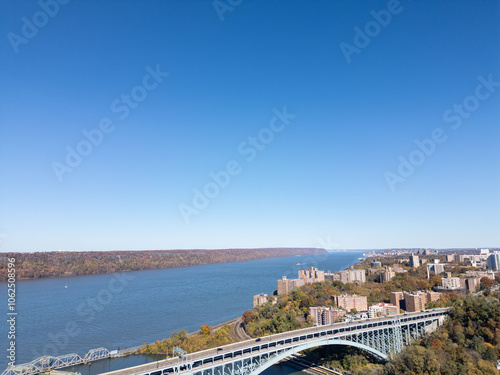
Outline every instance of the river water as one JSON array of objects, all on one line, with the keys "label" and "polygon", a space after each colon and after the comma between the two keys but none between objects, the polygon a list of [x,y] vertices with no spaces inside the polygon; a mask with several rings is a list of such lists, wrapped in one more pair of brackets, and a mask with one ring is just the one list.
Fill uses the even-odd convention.
[{"label": "river water", "polygon": [[[75,277],[17,281],[16,288],[16,364],[26,363],[42,355],[56,356],[75,352],[83,357],[91,348],[106,347],[109,351],[131,347],[169,337],[172,331],[183,329],[191,332],[197,330],[202,324],[215,325],[235,318],[253,307],[252,296],[259,293],[272,293],[276,288],[276,281],[284,275],[296,279],[298,270],[313,266],[323,270],[339,271],[355,263],[362,253],[358,252],[337,252],[323,255],[286,257],[157,270],[131,272],[120,274],[92,275]],[[150,357],[134,356],[93,363],[91,367],[79,370],[83,374],[93,374],[156,360]],[[7,353],[9,346],[7,327],[7,283],[0,283],[0,294],[3,300],[4,322],[0,326],[0,342],[3,353]],[[284,366],[274,366],[271,372],[275,375],[287,375],[294,371]],[[0,371],[7,367],[7,355],[1,354],[0,359]]]}]

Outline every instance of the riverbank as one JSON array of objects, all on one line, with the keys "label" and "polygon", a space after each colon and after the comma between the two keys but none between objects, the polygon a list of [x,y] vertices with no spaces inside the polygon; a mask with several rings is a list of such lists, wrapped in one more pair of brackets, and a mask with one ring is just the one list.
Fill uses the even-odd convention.
[{"label": "riverbank", "polygon": [[[256,248],[252,249],[191,250],[165,250],[143,251],[114,251],[92,252],[72,252],[68,251],[36,253],[0,253],[0,260],[15,259],[17,280],[42,279],[48,278],[106,274],[145,270],[175,268],[199,265],[245,261],[281,257],[327,254],[326,250],[317,248]],[[0,281],[7,281],[8,268],[0,268]]]},{"label": "riverbank", "polygon": [[[226,343],[233,343],[254,338],[246,332],[243,320],[243,312],[241,317],[236,318],[216,325],[211,327],[206,326],[194,332],[188,333],[186,336],[195,340],[207,334],[206,330],[204,335],[202,329],[208,330],[210,327],[210,334],[216,334],[218,330],[227,326],[231,332],[223,337],[232,341]],[[172,340],[176,340],[176,337],[166,338],[165,337],[155,341],[155,343],[144,344],[137,348],[133,354],[166,354],[165,349],[168,347],[174,347]],[[365,262],[367,258],[359,258],[351,264],[345,269],[358,266]],[[201,349],[205,349],[221,345],[218,343],[208,347],[204,347]],[[305,324],[305,319],[302,319],[302,324]],[[297,263],[296,266],[302,265],[301,263]]]}]

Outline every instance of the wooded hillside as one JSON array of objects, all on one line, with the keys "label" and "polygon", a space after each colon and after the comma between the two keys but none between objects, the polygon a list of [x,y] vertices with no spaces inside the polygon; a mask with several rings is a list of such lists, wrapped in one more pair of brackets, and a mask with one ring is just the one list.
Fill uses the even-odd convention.
[{"label": "wooded hillside", "polygon": [[323,254],[327,251],[322,249],[306,248],[260,248],[256,249],[194,250],[172,250],[81,252],[60,251],[55,252],[15,253],[0,253],[0,280],[7,281],[7,258],[15,258],[17,279],[34,279],[52,277],[99,274],[130,271],[170,268],[206,264],[253,260],[260,259],[301,255]]}]

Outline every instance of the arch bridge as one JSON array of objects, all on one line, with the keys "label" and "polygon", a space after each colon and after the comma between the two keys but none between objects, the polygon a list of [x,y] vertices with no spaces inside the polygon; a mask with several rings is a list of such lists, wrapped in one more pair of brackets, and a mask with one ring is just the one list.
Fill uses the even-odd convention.
[{"label": "arch bridge", "polygon": [[277,334],[227,345],[216,349],[210,349],[182,356],[182,358],[173,358],[161,361],[106,373],[106,375],[256,375],[283,359],[302,350],[327,345],[345,345],[359,348],[371,354],[380,361],[385,361],[401,351],[405,345],[409,344],[423,335],[431,332],[441,325],[450,309],[433,309],[422,312],[403,314],[390,317],[369,319],[347,323],[336,323],[331,325],[314,327]]}]

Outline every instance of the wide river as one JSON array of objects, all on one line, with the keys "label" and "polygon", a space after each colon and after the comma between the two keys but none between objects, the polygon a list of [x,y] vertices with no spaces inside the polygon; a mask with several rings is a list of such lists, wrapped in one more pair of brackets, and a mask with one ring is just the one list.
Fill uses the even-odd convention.
[{"label": "wide river", "polygon": [[[92,275],[75,277],[17,281],[16,288],[16,364],[26,363],[42,355],[62,355],[76,352],[83,357],[90,349],[104,347],[111,351],[120,348],[131,347],[169,337],[172,331],[182,329],[192,332],[204,324],[215,325],[235,318],[253,307],[252,296],[259,293],[271,294],[276,288],[276,281],[284,275],[296,279],[298,270],[313,266],[323,270],[339,271],[355,263],[362,253],[358,252],[336,252],[322,255],[287,257],[166,269],[131,272],[120,274]],[[115,369],[154,360],[148,357],[134,356],[92,364],[92,369],[79,370],[84,375]],[[0,285],[0,294],[3,300],[4,322],[0,326],[0,342],[3,353],[0,357],[0,371],[6,368],[9,344],[7,328],[7,284],[3,281]],[[291,372],[275,365],[271,372],[275,375]]]}]

